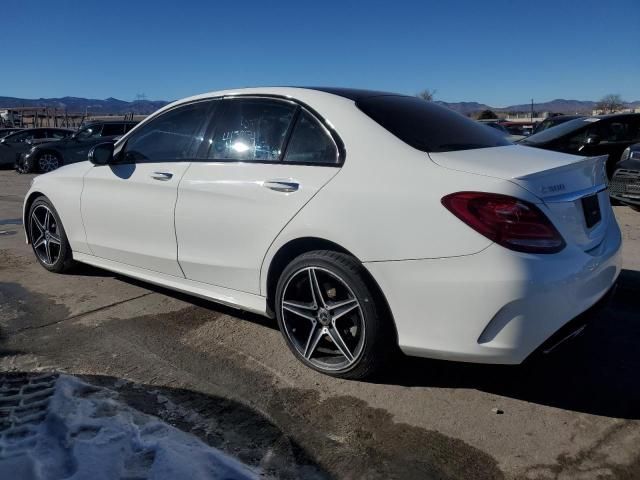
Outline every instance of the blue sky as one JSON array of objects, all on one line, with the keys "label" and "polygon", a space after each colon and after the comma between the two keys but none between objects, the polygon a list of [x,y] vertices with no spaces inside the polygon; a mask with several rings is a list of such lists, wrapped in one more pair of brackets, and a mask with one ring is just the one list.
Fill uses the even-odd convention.
[{"label": "blue sky", "polygon": [[383,2],[313,1],[176,1],[106,0],[98,1],[4,0],[0,9],[3,43],[0,71],[0,95],[30,98],[68,96],[133,100],[139,92],[151,99],[172,99],[228,87],[264,85],[315,85],[356,87],[415,93],[426,88],[437,89],[436,98],[447,101],[478,101],[495,106],[563,98],[596,100],[608,93],[620,93],[625,100],[640,100],[640,0],[540,0],[528,2],[506,0],[390,1]]}]

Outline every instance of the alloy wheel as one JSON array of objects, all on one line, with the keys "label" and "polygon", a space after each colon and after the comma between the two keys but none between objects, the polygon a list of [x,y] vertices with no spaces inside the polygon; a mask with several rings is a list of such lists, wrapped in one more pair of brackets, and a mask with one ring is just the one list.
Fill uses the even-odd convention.
[{"label": "alloy wheel", "polygon": [[57,156],[53,154],[49,153],[44,153],[46,154],[41,155],[38,161],[40,171],[44,172],[48,172],[57,169],[59,166],[59,160]]},{"label": "alloy wheel", "polygon": [[44,264],[51,266],[56,263],[60,255],[62,246],[59,228],[54,216],[50,209],[45,205],[37,205],[33,211],[30,220],[30,225],[31,239],[35,253]]},{"label": "alloy wheel", "polygon": [[346,282],[335,273],[321,267],[305,267],[294,273],[290,278],[284,288],[281,303],[282,322],[286,337],[302,357],[320,370],[335,371],[347,369],[357,362],[364,348],[365,326],[362,308],[356,296]]}]

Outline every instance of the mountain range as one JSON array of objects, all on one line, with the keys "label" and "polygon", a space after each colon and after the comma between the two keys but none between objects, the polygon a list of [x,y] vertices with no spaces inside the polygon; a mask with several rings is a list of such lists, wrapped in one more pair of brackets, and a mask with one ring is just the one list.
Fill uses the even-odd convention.
[{"label": "mountain range", "polygon": [[[0,96],[0,108],[31,107],[44,107],[55,108],[73,113],[89,112],[95,114],[123,114],[132,112],[136,114],[149,114],[170,102],[164,101],[136,100],[130,102],[113,98],[108,98],[103,100],[74,97],[27,99]],[[534,103],[534,110],[538,112],[547,111],[557,113],[576,114],[574,113],[590,114],[597,102],[593,101],[568,100],[564,99],[556,99],[548,102]],[[475,102],[451,102],[437,101],[435,102],[466,115],[488,109],[497,112],[521,111],[528,112],[531,108],[530,104],[513,105],[504,107],[493,107],[486,104]],[[630,107],[636,108],[640,107],[640,101],[626,103]]]},{"label": "mountain range", "polygon": [[132,112],[136,114],[150,114],[170,102],[164,101],[138,100],[130,102],[125,101],[114,98],[100,99],[91,99],[75,97],[50,98],[28,99],[0,96],[0,108],[33,107],[41,107],[56,108],[60,110],[65,110],[69,113],[77,113],[90,112],[94,114],[123,114]]},{"label": "mountain range", "polygon": [[[564,99],[556,99],[551,101],[539,103],[534,103],[533,108],[535,112],[548,112],[570,114],[590,114],[599,102],[593,101],[570,100]],[[529,112],[531,109],[531,104],[521,104],[502,107],[493,107],[485,104],[474,102],[445,102],[436,100],[436,103],[447,107],[466,115],[484,110],[491,110],[495,112]],[[625,103],[629,108],[636,108],[640,107],[640,101],[634,101]]]}]

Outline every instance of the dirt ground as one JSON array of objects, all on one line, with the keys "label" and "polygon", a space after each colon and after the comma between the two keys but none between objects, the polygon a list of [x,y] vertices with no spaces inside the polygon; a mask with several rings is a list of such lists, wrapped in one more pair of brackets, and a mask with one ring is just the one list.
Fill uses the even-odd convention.
[{"label": "dirt ground", "polygon": [[0,170],[0,371],[59,371],[82,376],[85,380],[117,390],[129,404],[199,436],[208,443],[278,478],[459,478],[486,479],[640,478],[640,218],[640,214],[625,207],[614,207],[624,234],[624,267],[615,298],[578,340],[534,365],[514,367],[486,366],[404,358],[395,361],[377,382],[342,381],[321,375],[297,363],[285,346],[275,322],[85,266],[66,276],[49,273],[40,267],[25,242],[20,218],[22,201],[31,177]]}]

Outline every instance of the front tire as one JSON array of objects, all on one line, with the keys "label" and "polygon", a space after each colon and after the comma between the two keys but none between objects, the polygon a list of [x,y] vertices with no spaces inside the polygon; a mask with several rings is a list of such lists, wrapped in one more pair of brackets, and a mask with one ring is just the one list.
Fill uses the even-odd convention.
[{"label": "front tire", "polygon": [[363,265],[352,256],[332,251],[313,251],[298,256],[285,269],[280,277],[276,291],[275,308],[278,324],[287,344],[295,356],[306,365],[322,373],[336,377],[354,379],[363,379],[372,376],[379,371],[395,347],[393,329],[380,298],[376,298]]},{"label": "front tire", "polygon": [[30,242],[35,255],[40,265],[49,271],[57,273],[61,273],[68,270],[73,265],[72,251],[66,236],[60,217],[51,202],[43,196],[36,199],[31,206],[29,211],[28,222],[26,226]]}]

